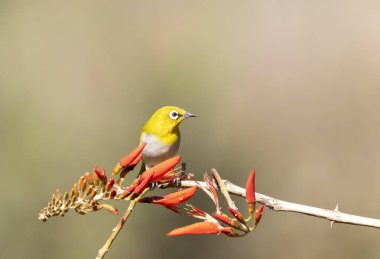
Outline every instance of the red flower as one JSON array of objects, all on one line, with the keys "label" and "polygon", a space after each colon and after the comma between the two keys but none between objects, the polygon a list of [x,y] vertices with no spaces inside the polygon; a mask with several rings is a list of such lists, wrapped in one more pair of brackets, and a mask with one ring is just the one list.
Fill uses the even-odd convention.
[{"label": "red flower", "polygon": [[175,157],[168,159],[154,166],[143,173],[141,174],[140,178],[141,182],[148,175],[150,171],[153,171],[154,173],[152,177],[151,181],[156,181],[158,180],[164,175],[170,171],[178,164],[181,159],[181,156],[175,156]]},{"label": "red flower", "polygon": [[263,212],[263,211],[265,207],[264,205],[260,205],[260,206],[256,211],[254,217],[254,224],[256,225],[260,222]]},{"label": "red flower", "polygon": [[137,196],[141,194],[142,192],[148,185],[150,183],[154,172],[152,170],[144,179],[143,181],[140,181],[139,186],[138,184],[134,190],[134,194],[137,195]]},{"label": "red flower", "polygon": [[137,164],[135,160],[140,154],[146,145],[146,143],[143,143],[136,148],[130,153],[122,158],[119,162],[120,166],[125,167],[126,167],[132,164],[132,162],[135,162]]},{"label": "red flower", "polygon": [[213,215],[214,217],[215,218],[219,220],[224,223],[229,225],[231,223],[231,219],[229,217],[222,215],[214,213]]},{"label": "red flower", "polygon": [[255,173],[254,168],[248,178],[246,185],[246,199],[247,203],[251,204],[256,202],[255,191]]},{"label": "red flower", "polygon": [[226,224],[232,227],[237,228],[239,227],[233,220],[226,215],[214,213],[213,216],[213,217]]},{"label": "red flower", "polygon": [[142,158],[144,154],[142,153],[140,153],[127,167],[126,169],[130,170],[129,171],[133,170],[135,166],[139,163]]},{"label": "red flower", "polygon": [[198,188],[197,186],[194,186],[189,188],[172,193],[166,195],[162,197],[148,197],[141,200],[141,202],[148,203],[152,203],[162,205],[166,207],[173,207],[178,205],[186,201],[192,197],[193,196],[194,196]]},{"label": "red flower", "polygon": [[188,209],[186,213],[184,214],[192,217],[203,219],[206,219],[206,213],[202,210],[198,208],[193,205],[189,205],[191,204],[187,205],[188,207]]},{"label": "red flower", "polygon": [[228,209],[233,216],[240,222],[244,224],[245,224],[245,221],[242,214],[237,210],[234,209],[230,207]]},{"label": "red flower", "polygon": [[167,236],[191,235],[206,234],[218,234],[227,231],[218,224],[213,222],[199,222],[183,227],[174,229],[167,234]]},{"label": "red flower", "polygon": [[206,183],[208,187],[212,194],[213,198],[214,199],[212,199],[215,205],[217,213],[220,213],[220,209],[219,204],[217,192],[213,181],[211,179],[206,173],[204,176],[204,180]]},{"label": "red flower", "polygon": [[122,194],[120,198],[123,199],[124,199],[131,194],[134,190],[139,184],[139,183],[136,179]]},{"label": "red flower", "polygon": [[94,166],[93,170],[96,174],[101,182],[104,183],[108,182],[107,181],[107,178],[104,167],[102,167],[100,171],[97,167],[98,166]]}]

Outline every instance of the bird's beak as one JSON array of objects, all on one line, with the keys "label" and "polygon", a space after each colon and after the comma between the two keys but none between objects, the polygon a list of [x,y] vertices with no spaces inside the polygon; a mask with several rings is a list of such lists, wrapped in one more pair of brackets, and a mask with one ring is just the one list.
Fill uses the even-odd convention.
[{"label": "bird's beak", "polygon": [[196,117],[197,117],[197,115],[187,112],[183,115],[185,117],[183,118]]}]

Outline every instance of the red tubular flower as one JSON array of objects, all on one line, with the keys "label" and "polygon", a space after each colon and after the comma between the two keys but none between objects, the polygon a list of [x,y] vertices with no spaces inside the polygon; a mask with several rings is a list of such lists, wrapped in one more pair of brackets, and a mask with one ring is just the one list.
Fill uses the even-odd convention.
[{"label": "red tubular flower", "polygon": [[137,196],[141,194],[142,192],[148,185],[151,181],[154,172],[152,170],[144,179],[144,180],[139,183],[134,190],[134,194],[137,195]]},{"label": "red tubular flower", "polygon": [[107,181],[107,178],[104,167],[100,168],[102,169],[100,171],[95,165],[93,169],[93,170],[96,174],[101,182],[104,183],[108,182]]},{"label": "red tubular flower", "polygon": [[170,172],[168,172],[162,176],[161,176],[159,180],[157,180],[158,182],[163,183],[172,181],[178,178],[181,178],[182,176],[180,172],[168,171]]},{"label": "red tubular flower", "polygon": [[198,208],[193,205],[187,205],[188,207],[188,211],[184,214],[186,215],[197,218],[206,219],[206,213],[202,210]]},{"label": "red tubular flower", "polygon": [[197,191],[198,187],[196,186],[192,186],[192,187],[182,190],[172,193],[168,194],[164,196],[159,199],[153,199],[151,203],[162,205],[167,207],[171,207],[176,206],[186,201],[195,195]]},{"label": "red tubular flower", "polygon": [[131,194],[134,190],[139,184],[139,183],[136,179],[122,194],[120,198],[123,199],[124,199]]},{"label": "red tubular flower", "polygon": [[217,192],[213,181],[211,179],[206,173],[204,176],[204,180],[206,183],[213,196],[213,201],[215,205],[216,209],[217,212],[220,213],[220,209],[219,204]]},{"label": "red tubular flower", "polygon": [[139,163],[142,158],[144,154],[142,153],[140,153],[127,167],[126,169],[130,170],[129,171],[133,170],[138,163]]},{"label": "red tubular flower", "polygon": [[158,180],[164,175],[170,171],[178,164],[181,159],[181,156],[175,156],[175,157],[168,159],[154,166],[143,173],[141,174],[140,178],[141,182],[148,175],[150,171],[153,171],[154,173],[152,177],[151,181],[156,181]]},{"label": "red tubular flower", "polygon": [[230,225],[231,221],[232,221],[229,217],[222,215],[214,213],[213,215],[214,217],[215,218],[228,225]]},{"label": "red tubular flower", "polygon": [[122,171],[120,173],[120,178],[124,178],[129,172],[133,170],[138,163],[139,163],[142,158],[144,154],[142,153],[140,153],[127,167],[123,168],[120,165],[120,168],[118,168],[119,164],[114,170],[114,174],[118,174],[116,172]]},{"label": "red tubular flower", "polygon": [[244,224],[246,223],[242,215],[239,211],[234,209],[230,207],[228,209],[233,216],[240,222]]},{"label": "red tubular flower", "polygon": [[199,222],[183,227],[174,229],[167,234],[167,236],[172,236],[189,235],[210,234],[217,234],[222,233],[222,227],[216,223],[212,222]]},{"label": "red tubular flower", "polygon": [[254,224],[256,225],[260,222],[263,212],[263,211],[265,207],[264,205],[260,205],[260,206],[256,211],[254,217]]},{"label": "red tubular flower", "polygon": [[189,188],[172,193],[166,195],[161,197],[160,196],[146,197],[140,200],[140,202],[145,203],[152,203],[161,205],[167,207],[174,207],[186,201],[192,197],[193,196],[194,196],[198,188],[197,186],[194,186]]},{"label": "red tubular flower", "polygon": [[[135,160],[140,154],[146,145],[146,143],[144,143],[140,145],[130,153],[122,158],[119,162],[120,166],[124,167],[123,168],[128,166],[133,162],[135,162]],[[138,163],[137,161],[136,165]]]}]

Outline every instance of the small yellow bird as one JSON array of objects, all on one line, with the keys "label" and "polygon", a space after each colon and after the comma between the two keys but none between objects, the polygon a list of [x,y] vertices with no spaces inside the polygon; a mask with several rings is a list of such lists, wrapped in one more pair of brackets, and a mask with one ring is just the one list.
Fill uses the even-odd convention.
[{"label": "small yellow bird", "polygon": [[192,114],[180,108],[173,106],[164,106],[156,111],[147,122],[142,129],[140,136],[139,144],[146,143],[144,150],[143,162],[141,172],[148,169],[157,164],[175,155],[179,149],[181,137],[179,129],[180,123],[185,119],[191,117],[197,117],[197,115]]}]

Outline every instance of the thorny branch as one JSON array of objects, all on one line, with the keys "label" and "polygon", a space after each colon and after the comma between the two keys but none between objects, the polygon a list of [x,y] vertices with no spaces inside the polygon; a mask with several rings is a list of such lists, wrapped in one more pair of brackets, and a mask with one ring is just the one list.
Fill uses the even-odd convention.
[{"label": "thorny branch", "polygon": [[[173,236],[195,234],[224,234],[230,237],[242,237],[254,231],[259,223],[263,213],[264,205],[275,211],[294,212],[326,219],[332,223],[342,223],[376,228],[380,228],[380,220],[343,213],[338,210],[338,205],[333,211],[310,206],[298,204],[280,200],[255,192],[255,173],[253,169],[249,176],[245,188],[241,187],[221,178],[216,169],[211,170],[212,178],[205,174],[204,181],[198,181],[190,174],[186,174],[184,165],[175,169],[182,157],[178,156],[166,160],[143,172],[128,186],[124,186],[126,175],[135,168],[143,156],[142,151],[145,145],[143,144],[121,159],[114,169],[110,179],[103,168],[99,169],[95,166],[92,174],[88,172],[75,184],[70,192],[62,193],[58,191],[52,195],[51,201],[39,212],[39,220],[44,221],[53,216],[63,216],[70,210],[74,210],[82,215],[102,209],[105,209],[114,214],[118,214],[118,210],[113,206],[104,202],[110,200],[129,200],[130,204],[104,244],[98,253],[97,259],[104,258],[114,240],[131,214],[137,203],[147,203],[161,205],[179,214],[193,217],[202,221],[172,230],[166,235]],[[185,210],[179,206],[194,196],[199,188],[203,190],[215,204],[215,211],[210,214],[191,204],[187,204]],[[230,194],[246,198],[249,216],[245,219],[235,204]],[[179,188],[180,186],[185,188],[163,196],[142,197],[147,193],[155,188]],[[222,212],[217,192],[222,193],[228,205],[229,216]],[[256,202],[263,204],[256,209]]]},{"label": "thorny branch", "polygon": [[[290,212],[298,213],[325,219],[329,220],[333,223],[341,223],[348,224],[357,225],[376,228],[380,228],[380,220],[372,218],[365,217],[344,213],[339,211],[337,207],[333,210],[329,210],[305,205],[289,202],[281,200],[268,196],[261,194],[256,192],[256,201],[266,206],[275,211]],[[245,189],[230,182],[226,180],[224,180],[227,189],[229,193],[242,197],[245,197]],[[181,182],[181,187],[189,187],[197,185],[200,185],[207,188],[206,182],[198,182],[186,180]]]}]

